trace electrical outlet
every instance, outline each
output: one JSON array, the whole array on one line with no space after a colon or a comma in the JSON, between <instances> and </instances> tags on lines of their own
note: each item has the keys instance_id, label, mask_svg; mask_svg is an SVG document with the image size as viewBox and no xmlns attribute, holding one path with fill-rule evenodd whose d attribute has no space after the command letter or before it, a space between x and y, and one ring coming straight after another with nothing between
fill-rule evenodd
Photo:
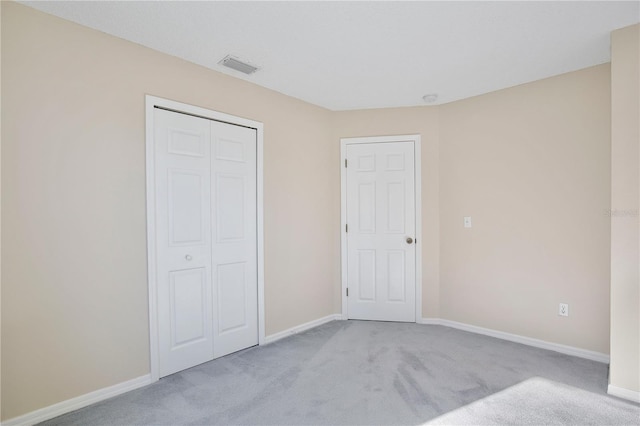
<instances>
[{"instance_id":1,"label":"electrical outlet","mask_svg":"<svg viewBox=\"0 0 640 426\"><path fill-rule=\"evenodd\" d=\"M569 315L569 305L565 303L560 303L559 306L559 310L558 315L568 317Z\"/></svg>"}]
</instances>

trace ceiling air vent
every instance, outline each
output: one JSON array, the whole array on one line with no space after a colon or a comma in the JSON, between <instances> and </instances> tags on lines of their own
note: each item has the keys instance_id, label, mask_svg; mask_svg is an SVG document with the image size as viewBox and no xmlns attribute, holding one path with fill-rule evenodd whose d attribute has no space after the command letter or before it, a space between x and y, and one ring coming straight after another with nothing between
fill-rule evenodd
<instances>
[{"instance_id":1,"label":"ceiling air vent","mask_svg":"<svg viewBox=\"0 0 640 426\"><path fill-rule=\"evenodd\" d=\"M252 74L259 69L256 67L241 61L233 56L228 55L220 61L219 64L240 72L247 74Z\"/></svg>"}]
</instances>

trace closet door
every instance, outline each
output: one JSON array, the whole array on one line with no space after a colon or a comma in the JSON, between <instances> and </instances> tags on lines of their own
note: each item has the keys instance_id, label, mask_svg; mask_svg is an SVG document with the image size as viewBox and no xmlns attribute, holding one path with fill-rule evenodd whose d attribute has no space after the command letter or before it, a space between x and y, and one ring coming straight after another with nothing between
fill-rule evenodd
<instances>
[{"instance_id":1,"label":"closet door","mask_svg":"<svg viewBox=\"0 0 640 426\"><path fill-rule=\"evenodd\" d=\"M155 128L156 234L159 349L159 371L161 377L213 359L213 321L211 267L211 162L210 121L192 116L156 109L154 118Z\"/></svg>"},{"instance_id":2,"label":"closet door","mask_svg":"<svg viewBox=\"0 0 640 426\"><path fill-rule=\"evenodd\" d=\"M256 130L219 122L211 121L212 155L212 195L214 207L211 212L212 216L212 256L214 304L214 357L219 357L258 344L257 246L257 179Z\"/></svg>"},{"instance_id":3,"label":"closet door","mask_svg":"<svg viewBox=\"0 0 640 426\"><path fill-rule=\"evenodd\" d=\"M159 373L162 377L230 353L258 344L257 233L257 130L155 108L154 116L154 141L156 245Z\"/></svg>"}]
</instances>

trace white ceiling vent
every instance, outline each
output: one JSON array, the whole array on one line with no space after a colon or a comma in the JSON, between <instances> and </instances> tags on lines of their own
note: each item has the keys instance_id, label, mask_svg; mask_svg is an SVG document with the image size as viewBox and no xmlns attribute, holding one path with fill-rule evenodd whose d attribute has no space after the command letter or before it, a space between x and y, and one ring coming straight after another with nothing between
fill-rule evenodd
<instances>
[{"instance_id":1,"label":"white ceiling vent","mask_svg":"<svg viewBox=\"0 0 640 426\"><path fill-rule=\"evenodd\" d=\"M258 68L254 66L247 63L243 62L236 58L230 55L228 55L220 61L219 64L240 72L247 74L251 74L258 70Z\"/></svg>"}]
</instances>

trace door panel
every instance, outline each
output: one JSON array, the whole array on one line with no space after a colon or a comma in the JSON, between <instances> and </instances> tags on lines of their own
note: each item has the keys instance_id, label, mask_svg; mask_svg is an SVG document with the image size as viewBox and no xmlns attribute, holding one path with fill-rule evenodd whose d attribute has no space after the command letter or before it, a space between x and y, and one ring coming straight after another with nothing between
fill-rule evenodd
<instances>
[{"instance_id":1,"label":"door panel","mask_svg":"<svg viewBox=\"0 0 640 426\"><path fill-rule=\"evenodd\" d=\"M228 139L222 136L217 139L216 146L216 160L236 161L244 163L246 162L245 155L245 144L241 141L236 140L232 139Z\"/></svg>"},{"instance_id":2,"label":"door panel","mask_svg":"<svg viewBox=\"0 0 640 426\"><path fill-rule=\"evenodd\" d=\"M357 250L358 255L357 260L358 264L357 269L358 274L357 279L357 292L359 301L363 301L372 302L376 300L376 254L375 250Z\"/></svg>"},{"instance_id":3,"label":"door panel","mask_svg":"<svg viewBox=\"0 0 640 426\"><path fill-rule=\"evenodd\" d=\"M202 137L202 133L190 131L182 128L168 128L168 150L170 154L174 154L199 157L205 157L207 154L207 146L208 142Z\"/></svg>"},{"instance_id":4,"label":"door panel","mask_svg":"<svg viewBox=\"0 0 640 426\"><path fill-rule=\"evenodd\" d=\"M186 115L155 109L155 129L156 233L159 348L159 376L165 376L209 360L213 358L211 263L210 194L210 126L207 120Z\"/></svg>"},{"instance_id":5,"label":"door panel","mask_svg":"<svg viewBox=\"0 0 640 426\"><path fill-rule=\"evenodd\" d=\"M386 185L386 200L387 208L386 210L385 233L405 234L405 201L404 197L405 193L405 187L404 182L400 181L395 182L388 182Z\"/></svg>"},{"instance_id":6,"label":"door panel","mask_svg":"<svg viewBox=\"0 0 640 426\"><path fill-rule=\"evenodd\" d=\"M239 241L244 240L245 235L247 215L245 215L245 182L246 178L243 176L226 175L218 173L215 178L216 179L217 233L217 237L216 242L221 243L234 240Z\"/></svg>"},{"instance_id":7,"label":"door panel","mask_svg":"<svg viewBox=\"0 0 640 426\"><path fill-rule=\"evenodd\" d=\"M214 317L213 329L214 333L214 356L218 357L254 345L258 344L257 291L257 203L256 168L257 153L256 148L256 130L212 121L211 126L212 142L215 155L211 165L215 172L212 185L216 209L212 210L212 223L216 224L213 231L212 259L214 296L217 313Z\"/></svg>"},{"instance_id":8,"label":"door panel","mask_svg":"<svg viewBox=\"0 0 640 426\"><path fill-rule=\"evenodd\" d=\"M406 263L405 256L405 251L401 250L391 250L387 252L387 274L388 290L387 301L392 302L406 302L406 291L405 268Z\"/></svg>"},{"instance_id":9,"label":"door panel","mask_svg":"<svg viewBox=\"0 0 640 426\"><path fill-rule=\"evenodd\" d=\"M191 171L168 169L168 182L169 230L169 244L172 246L196 244L204 244L206 239L203 223L206 211L205 201L208 195L205 191L208 175L207 171Z\"/></svg>"},{"instance_id":10,"label":"door panel","mask_svg":"<svg viewBox=\"0 0 640 426\"><path fill-rule=\"evenodd\" d=\"M375 182L364 182L358 184L358 228L360 233L365 234L374 234L376 227L376 187Z\"/></svg>"},{"instance_id":11,"label":"door panel","mask_svg":"<svg viewBox=\"0 0 640 426\"><path fill-rule=\"evenodd\" d=\"M415 245L407 242L407 236L415 240L415 195L414 142L402 142L351 144L346 147L348 166L346 170L346 212L348 228L347 241L347 284L349 291L347 305L349 318L361 319L415 322Z\"/></svg>"},{"instance_id":12,"label":"door panel","mask_svg":"<svg viewBox=\"0 0 640 426\"><path fill-rule=\"evenodd\" d=\"M247 317L246 312L247 304L246 289L245 285L246 279L245 275L246 267L245 262L227 264L218 264L218 310L219 330L220 334L231 331L238 328L247 326Z\"/></svg>"},{"instance_id":13,"label":"door panel","mask_svg":"<svg viewBox=\"0 0 640 426\"><path fill-rule=\"evenodd\" d=\"M206 314L207 310L206 301L207 276L204 268L197 268L170 272L170 290L171 294L170 301L171 307L170 314L172 331L171 348L175 349L179 346L199 340L206 340Z\"/></svg>"}]
</instances>

